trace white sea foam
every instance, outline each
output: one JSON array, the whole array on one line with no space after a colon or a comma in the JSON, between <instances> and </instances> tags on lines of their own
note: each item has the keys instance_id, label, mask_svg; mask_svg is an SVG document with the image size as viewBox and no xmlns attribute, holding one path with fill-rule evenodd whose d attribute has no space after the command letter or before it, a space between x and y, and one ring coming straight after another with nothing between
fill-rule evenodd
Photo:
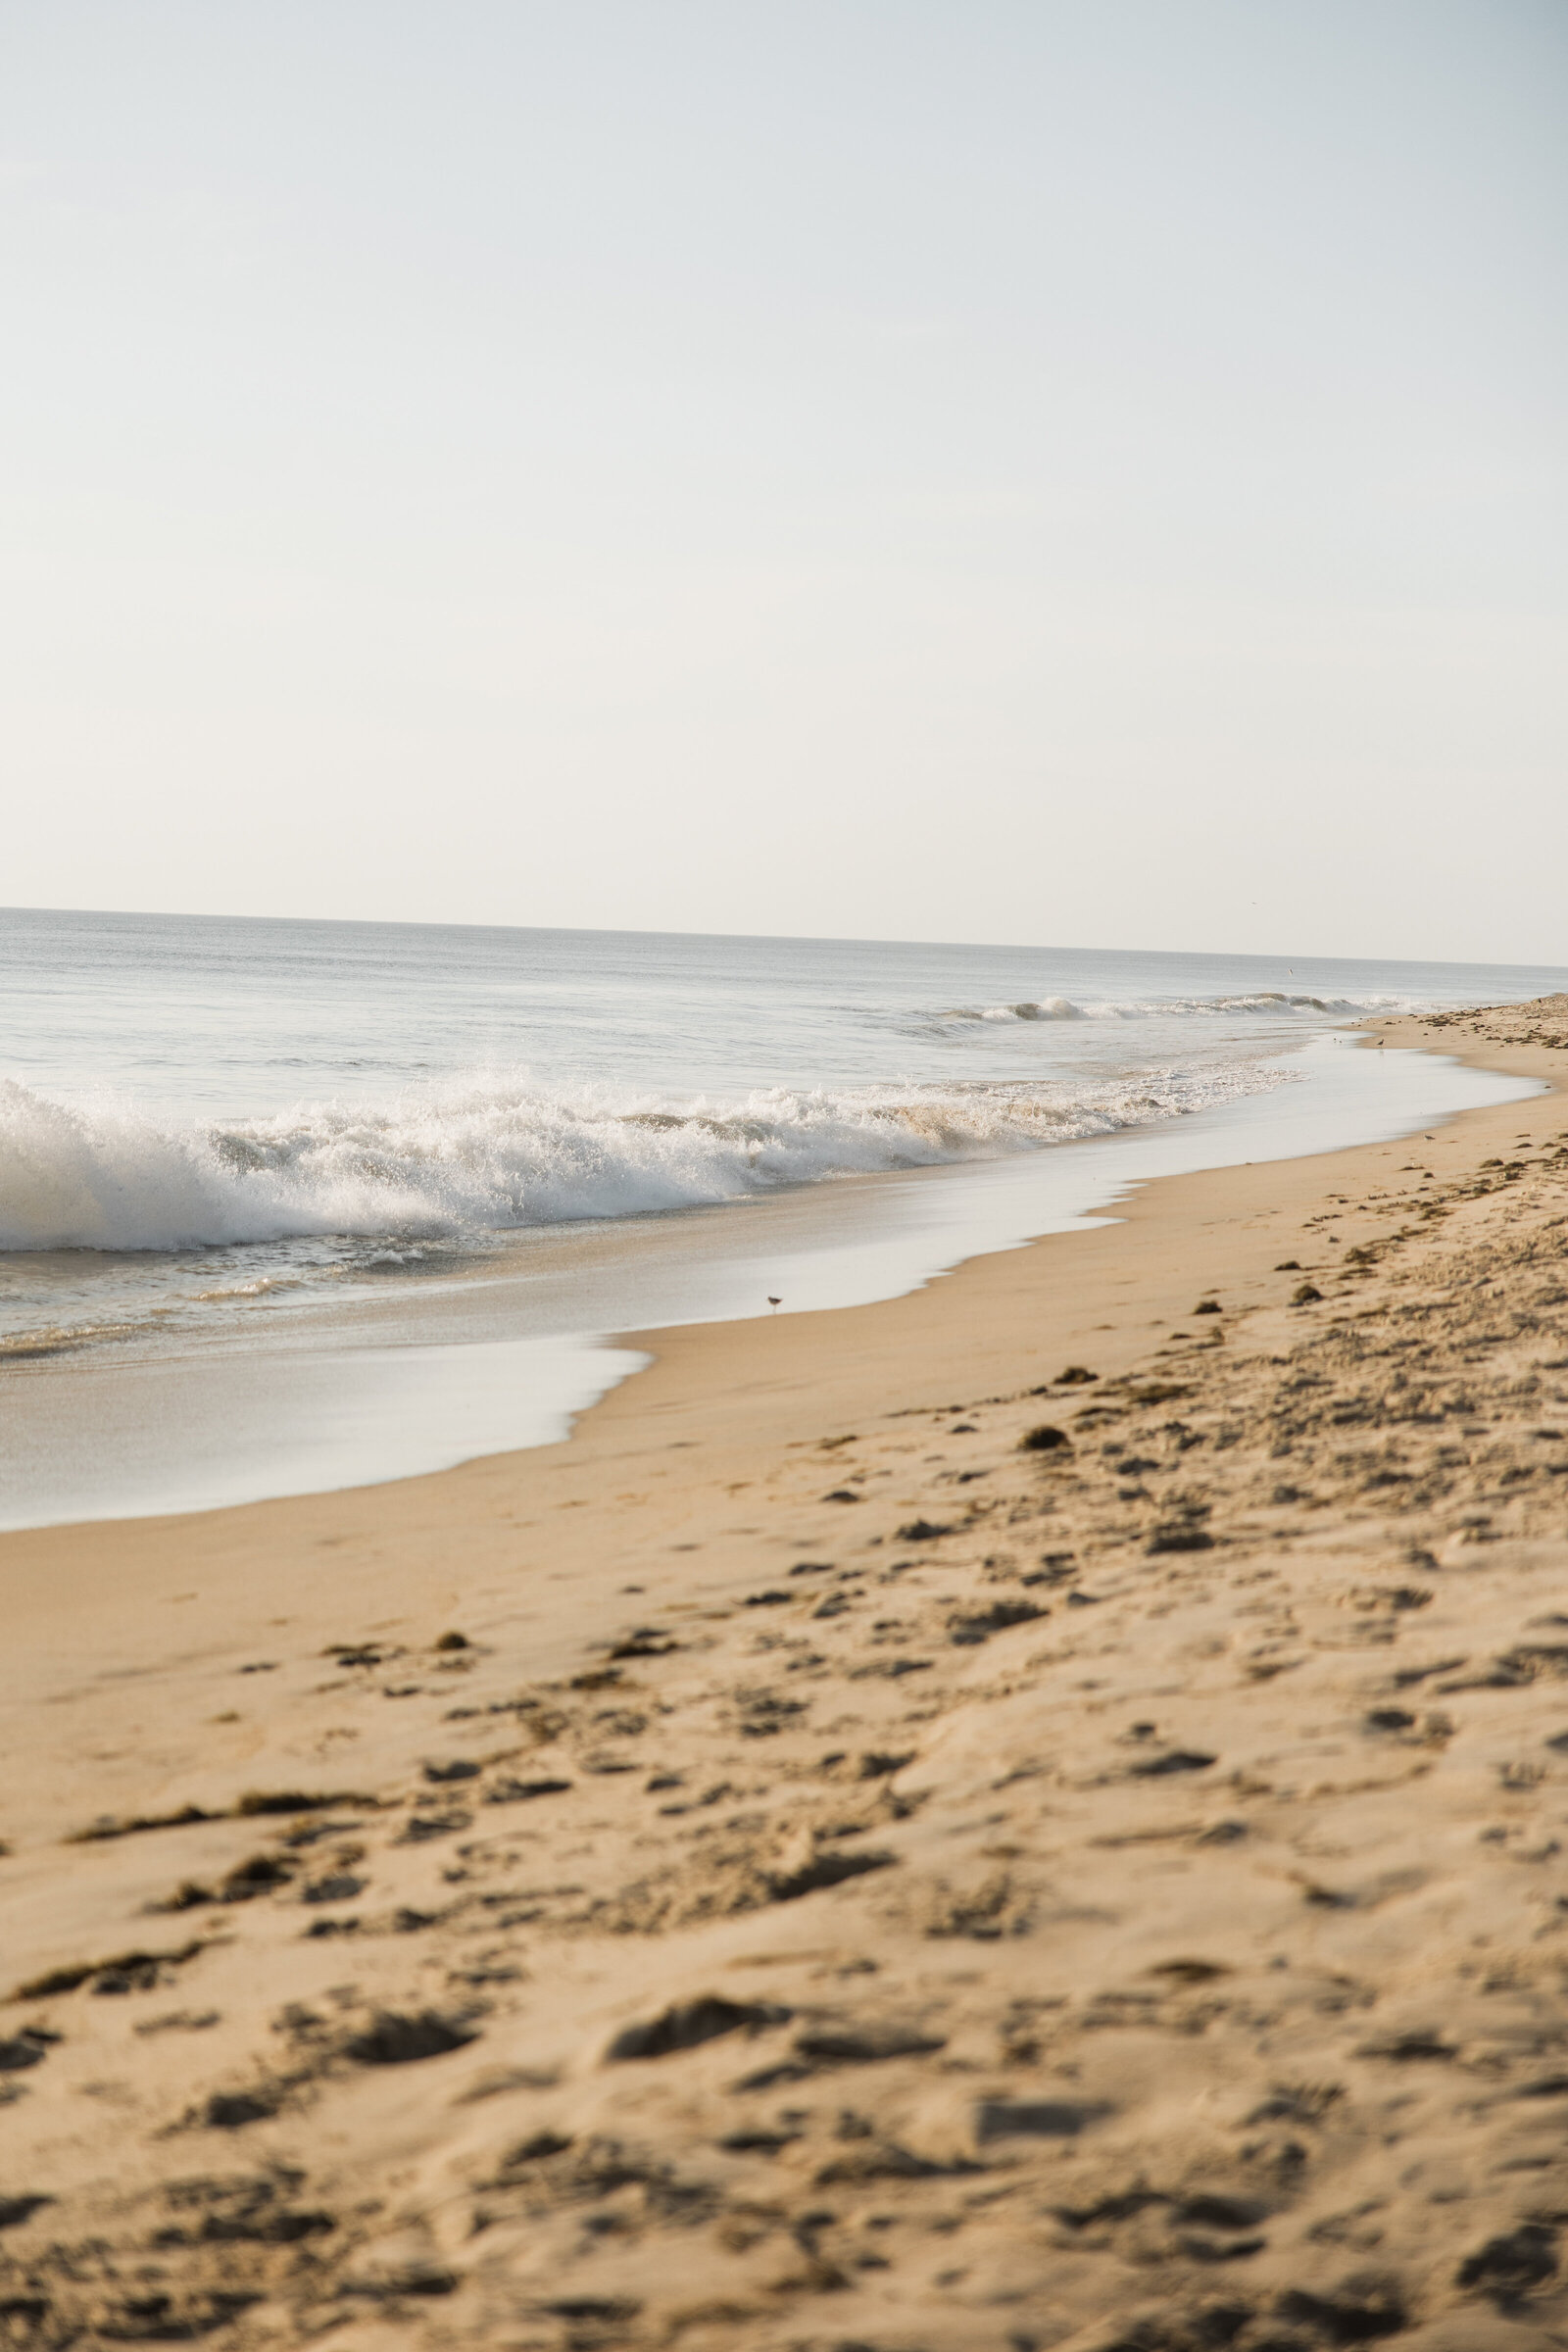
<instances>
[{"instance_id":1,"label":"white sea foam","mask_svg":"<svg viewBox=\"0 0 1568 2352\"><path fill-rule=\"evenodd\" d=\"M1026 1021L1074 1020L1085 1017L1082 1008L1065 998L1054 997L1045 1000L988 1006L977 1015L967 1016L992 1021L1021 1020Z\"/></svg>"},{"instance_id":2,"label":"white sea foam","mask_svg":"<svg viewBox=\"0 0 1568 2352\"><path fill-rule=\"evenodd\" d=\"M158 1122L119 1100L65 1102L0 1081L0 1250L167 1250L191 1246L277 1242L309 1236L453 1237L568 1220L619 1217L729 1200L793 1184L1002 1155L1169 1118L1278 1081L1250 1061L1200 1073L1140 1072L1128 1078L1031 1083L757 1091L735 1102L551 1089L497 1076L377 1103L310 1103L278 1117L185 1129Z\"/></svg>"},{"instance_id":3,"label":"white sea foam","mask_svg":"<svg viewBox=\"0 0 1568 2352\"><path fill-rule=\"evenodd\" d=\"M1263 1016L1310 1013L1333 1018L1391 1017L1431 1009L1426 1000L1389 994L1360 997L1321 997L1278 991L1261 991L1226 996L1152 997L1136 999L1074 1002L1062 997L989 1005L953 1007L940 1017L947 1022L990 1022L1086 1020L1135 1020L1201 1018L1251 1013Z\"/></svg>"}]
</instances>

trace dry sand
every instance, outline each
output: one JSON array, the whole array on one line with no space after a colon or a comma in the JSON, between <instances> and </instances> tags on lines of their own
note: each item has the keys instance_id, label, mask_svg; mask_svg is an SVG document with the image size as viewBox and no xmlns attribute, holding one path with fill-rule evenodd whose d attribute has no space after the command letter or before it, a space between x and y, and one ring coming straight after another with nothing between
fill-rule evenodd
<instances>
[{"instance_id":1,"label":"dry sand","mask_svg":"<svg viewBox=\"0 0 1568 2352\"><path fill-rule=\"evenodd\" d=\"M865 1309L652 1336L659 1362L585 1417L572 1444L391 1486L183 1518L0 1537L5 1725L0 2152L0 2342L39 2348L203 2339L213 2347L657 2347L692 2352L1262 2352L1389 2340L1426 2352L1568 2345L1568 1110L1556 1091L1391 1146L1150 1185L1116 1226L976 1261L917 1296ZM1553 1081L1568 1071L1568 1001L1382 1032Z\"/></svg>"}]
</instances>

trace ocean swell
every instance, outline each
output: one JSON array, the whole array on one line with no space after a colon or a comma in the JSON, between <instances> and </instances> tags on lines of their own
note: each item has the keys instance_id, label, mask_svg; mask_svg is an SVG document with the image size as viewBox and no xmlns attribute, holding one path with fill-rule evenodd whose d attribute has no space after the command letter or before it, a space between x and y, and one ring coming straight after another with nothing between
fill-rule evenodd
<instances>
[{"instance_id":1,"label":"ocean swell","mask_svg":"<svg viewBox=\"0 0 1568 2352\"><path fill-rule=\"evenodd\" d=\"M1222 996L1172 996L1138 999L1077 1002L1061 997L1004 1004L951 1007L939 1017L945 1022L1021 1022L1078 1020L1133 1020L1200 1018L1246 1013L1285 1015L1306 1012L1343 1019L1370 1016L1392 1017L1428 1008L1425 999L1386 994L1354 998L1332 998L1271 990Z\"/></svg>"},{"instance_id":2,"label":"ocean swell","mask_svg":"<svg viewBox=\"0 0 1568 2352\"><path fill-rule=\"evenodd\" d=\"M313 1103L270 1118L186 1129L159 1123L123 1102L62 1102L0 1081L0 1250L158 1250L322 1236L475 1237L498 1229L652 1213L838 1177L1004 1155L1168 1118L1279 1082L1276 1074L1250 1062L1200 1074L1145 1071L1121 1079L861 1089L760 1090L735 1102L617 1097L609 1090L555 1091L496 1076L372 1104Z\"/></svg>"}]
</instances>

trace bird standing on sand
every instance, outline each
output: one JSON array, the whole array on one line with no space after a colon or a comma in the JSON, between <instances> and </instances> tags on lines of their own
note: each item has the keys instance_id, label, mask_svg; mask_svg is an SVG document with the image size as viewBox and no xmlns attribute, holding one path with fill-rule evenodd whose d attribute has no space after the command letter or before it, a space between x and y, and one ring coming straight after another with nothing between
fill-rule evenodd
<instances>
[{"instance_id":1,"label":"bird standing on sand","mask_svg":"<svg viewBox=\"0 0 1568 2352\"><path fill-rule=\"evenodd\" d=\"M769 1296L767 1301L772 1311L776 1314L777 1309L781 1302L780 1298L775 1297Z\"/></svg>"}]
</instances>

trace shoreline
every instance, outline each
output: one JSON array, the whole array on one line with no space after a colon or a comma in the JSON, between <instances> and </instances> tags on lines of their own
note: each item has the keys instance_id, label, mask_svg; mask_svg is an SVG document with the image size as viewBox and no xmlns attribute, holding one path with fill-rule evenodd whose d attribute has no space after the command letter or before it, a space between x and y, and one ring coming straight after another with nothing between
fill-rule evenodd
<instances>
[{"instance_id":1,"label":"shoreline","mask_svg":"<svg viewBox=\"0 0 1568 2352\"><path fill-rule=\"evenodd\" d=\"M6 2197L44 2200L0 2234L0 2281L40 2303L39 2346L109 2324L150 2247L173 2314L216 2346L680 2343L682 2352L858 2341L985 2352L1021 2340L1090 2352L1102 2326L1214 2303L1215 2261L1258 2327L1289 2324L1304 2346L1395 2333L1435 2352L1557 2340L1556 2261L1515 2285L1526 2317L1491 2334L1505 2256L1455 2287L1451 2243L1532 2229L1525 2189L1465 2174L1557 2110L1502 2103L1513 2058L1564 2034L1528 1841L1554 1813L1551 1671L1429 1708L1432 1657L1518 1644L1568 1568L1561 1490L1530 1467L1530 1416L1563 1422L1563 1316L1537 1277L1559 1262L1568 1004L1370 1024L1370 1033L1549 1087L1400 1141L1148 1181L1105 1223L988 1254L876 1304L615 1336L658 1359L580 1416L572 1440L410 1479L196 1513L4 1533L7 1971L24 1987L0 2032L36 2040L8 2074ZM1504 2054L1411 2072L1357 2052L1454 2017L1478 1932L1499 1948ZM313 2230L168 2234L180 2180L283 2176L309 2177ZM1406 1307L1458 1385L1427 1423L1367 1399L1362 1328L1403 1332ZM1520 1478L1425 1466L1428 1422L1460 1450L1483 1420L1519 1454ZM1307 1489L1263 1468L1294 1379L1347 1415L1273 1442L1313 1464ZM1393 2159L1389 2101L1438 2082L1456 2098ZM1343 2086L1322 2114L1238 2122L1321 2066ZM1537 1282L1535 1319L1472 1348L1465 1320ZM85 2284L50 2253L89 2212L109 2255ZM1430 2145L1467 2180L1438 2203L1402 2176ZM1406 1641L1423 1654L1408 1704L1377 1696ZM92 1997L106 1957L140 1952L122 1998ZM1016 1449L1038 1419L1065 1429L1061 1457ZM902 2233L981 2250L929 2266ZM1549 2197L1537 2131L1528 2197Z\"/></svg>"},{"instance_id":2,"label":"shoreline","mask_svg":"<svg viewBox=\"0 0 1568 2352\"><path fill-rule=\"evenodd\" d=\"M0 1528L11 1530L172 1515L384 1483L568 1439L577 1417L641 1359L616 1348L616 1329L663 1330L754 1319L765 1295L783 1293L786 1316L881 1302L946 1278L971 1259L1114 1219L1128 1195L1169 1175L1304 1156L1393 1138L1470 1103L1479 1089L1447 1055L1439 1069L1408 1050L1368 1064L1354 1030L1328 1032L1262 1065L1257 1090L1200 1113L1023 1153L826 1184L565 1237L533 1236L517 1268L299 1307L265 1309L242 1329L107 1352L72 1348L45 1361L11 1364L7 1383L8 1463L0 1483Z\"/></svg>"},{"instance_id":3,"label":"shoreline","mask_svg":"<svg viewBox=\"0 0 1568 2352\"><path fill-rule=\"evenodd\" d=\"M600 1334L604 1347L646 1359L574 1415L565 1438L544 1445L481 1453L444 1468L360 1485L315 1489L209 1508L0 1529L0 1579L11 1548L55 1540L39 1559L98 1546L165 1548L181 1529L214 1531L224 1545L248 1543L249 1530L232 1524L248 1513L271 1513L294 1538L319 1507L340 1532L375 1523L375 1496L400 1518L399 1496L408 1495L421 1523L446 1510L442 1482L460 1482L479 1492L538 1464L552 1473L613 1458L627 1417L702 1409L701 1383L710 1377L734 1414L741 1392L766 1411L790 1412L788 1446L822 1412L819 1354L852 1352L865 1382L832 1389L842 1417L875 1413L885 1355L901 1358L938 1344L937 1321L970 1316L1006 1319L960 1343L966 1377L980 1378L999 1346L1019 1377L1063 1348L1088 1348L1121 1370L1145 1343L1130 1304L1101 1326L1085 1320L1104 1287L1128 1280L1111 1269L1129 1244L1140 1299L1160 1309L1155 1322L1179 1320L1188 1274L1161 1284L1147 1261L1157 1241L1145 1230L1172 1224L1179 1248L1202 1250L1192 1228L1249 1217L1250 1191L1269 1191L1265 1216L1327 1185L1331 1164L1355 1181L1363 1159L1403 1151L1408 1138L1327 1148L1300 1155L1132 1179L1087 1222L974 1253L926 1277L919 1287L858 1304L724 1320L621 1327ZM1479 1050L1446 1038L1438 1050L1468 1067L1533 1080L1552 1073L1516 1048ZM1447 1015L1411 1015L1341 1031L1362 1053L1383 1042L1417 1049L1434 1043L1422 1034ZM1528 1098L1447 1113L1436 1132L1468 1132L1469 1121L1506 1122ZM1042 1288L1051 1292L1051 1337L1026 1335ZM1267 1246L1258 1241L1245 1261L1250 1281L1262 1279ZM1220 1279L1230 1259L1194 1255ZM1210 1188L1217 1188L1220 1218L1201 1215ZM1024 1265L1032 1270L1025 1299L1013 1278ZM864 1325L861 1318L900 1317L904 1327ZM1052 1252L1050 1273L1035 1267L1038 1252ZM679 1366L676 1396L663 1393ZM1138 1142L1137 1136L1115 1136L1113 1147ZM466 1493L451 1507L470 1507Z\"/></svg>"}]
</instances>

